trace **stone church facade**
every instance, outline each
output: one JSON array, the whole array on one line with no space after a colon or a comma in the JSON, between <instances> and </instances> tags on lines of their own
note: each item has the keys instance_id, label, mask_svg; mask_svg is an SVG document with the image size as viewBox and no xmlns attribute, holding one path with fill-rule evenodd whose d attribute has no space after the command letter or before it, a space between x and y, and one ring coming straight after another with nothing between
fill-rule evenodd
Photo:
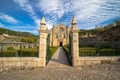
<instances>
[{"instance_id":1,"label":"stone church facade","mask_svg":"<svg viewBox=\"0 0 120 80\"><path fill-rule=\"evenodd\" d=\"M64 25L65 24L60 23L59 24L55 26L53 24L53 28L49 31L50 39L50 46L62 46L70 44L69 43L69 38L70 28L69 27Z\"/></svg>"}]
</instances>

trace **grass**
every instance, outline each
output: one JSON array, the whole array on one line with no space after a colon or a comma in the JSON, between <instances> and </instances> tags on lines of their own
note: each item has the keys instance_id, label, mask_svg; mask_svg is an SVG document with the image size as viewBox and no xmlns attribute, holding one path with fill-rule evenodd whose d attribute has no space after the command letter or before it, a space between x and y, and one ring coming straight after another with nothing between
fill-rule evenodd
<instances>
[{"instance_id":1,"label":"grass","mask_svg":"<svg viewBox=\"0 0 120 80\"><path fill-rule=\"evenodd\" d=\"M48 63L51 58L57 50L59 47L50 47L48 53L47 51L47 55L46 58L47 56L46 61Z\"/></svg>"}]
</instances>

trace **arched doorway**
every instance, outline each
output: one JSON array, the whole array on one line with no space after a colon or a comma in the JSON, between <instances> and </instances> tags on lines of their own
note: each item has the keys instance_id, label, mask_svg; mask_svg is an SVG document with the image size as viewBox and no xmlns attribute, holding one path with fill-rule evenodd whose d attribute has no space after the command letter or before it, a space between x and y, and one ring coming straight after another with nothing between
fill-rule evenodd
<instances>
[{"instance_id":1,"label":"arched doorway","mask_svg":"<svg viewBox=\"0 0 120 80\"><path fill-rule=\"evenodd\" d=\"M59 45L61 48L63 46L63 42L60 42Z\"/></svg>"}]
</instances>

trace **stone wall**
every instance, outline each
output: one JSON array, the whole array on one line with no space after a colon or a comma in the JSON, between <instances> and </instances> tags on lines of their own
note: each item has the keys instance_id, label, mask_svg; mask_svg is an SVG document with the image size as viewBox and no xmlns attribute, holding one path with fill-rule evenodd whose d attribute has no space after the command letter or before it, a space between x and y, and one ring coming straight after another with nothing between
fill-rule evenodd
<instances>
[{"instance_id":1,"label":"stone wall","mask_svg":"<svg viewBox=\"0 0 120 80\"><path fill-rule=\"evenodd\" d=\"M29 68L42 67L42 63L43 65L41 58L33 57L26 57L22 58L18 57L2 57L4 58L0 58L0 72L11 69L18 68L26 68L24 69Z\"/></svg>"},{"instance_id":2,"label":"stone wall","mask_svg":"<svg viewBox=\"0 0 120 80\"><path fill-rule=\"evenodd\" d=\"M120 56L115 56L109 57L105 56L107 57L79 57L79 59L80 60L76 61L77 66L89 65L96 64L109 63L119 62L120 60Z\"/></svg>"}]
</instances>

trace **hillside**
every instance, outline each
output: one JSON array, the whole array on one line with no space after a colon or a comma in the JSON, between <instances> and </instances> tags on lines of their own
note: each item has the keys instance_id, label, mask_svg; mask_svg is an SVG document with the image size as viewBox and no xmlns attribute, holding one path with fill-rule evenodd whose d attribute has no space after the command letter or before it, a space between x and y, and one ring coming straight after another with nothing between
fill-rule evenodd
<instances>
[{"instance_id":1,"label":"hillside","mask_svg":"<svg viewBox=\"0 0 120 80\"><path fill-rule=\"evenodd\" d=\"M37 36L31 33L27 32L23 32L11 30L3 28L0 28L0 34L1 36L4 32L5 33L9 35L14 36L27 37L37 37Z\"/></svg>"},{"instance_id":2,"label":"hillside","mask_svg":"<svg viewBox=\"0 0 120 80\"><path fill-rule=\"evenodd\" d=\"M33 43L37 42L38 38L38 36L28 32L23 32L11 30L3 28L0 28L0 42L24 42Z\"/></svg>"},{"instance_id":3,"label":"hillside","mask_svg":"<svg viewBox=\"0 0 120 80\"><path fill-rule=\"evenodd\" d=\"M112 27L103 31L100 31L96 34L99 36L105 41L120 41L120 25L118 25L113 27Z\"/></svg>"},{"instance_id":4,"label":"hillside","mask_svg":"<svg viewBox=\"0 0 120 80\"><path fill-rule=\"evenodd\" d=\"M80 30L79 36L81 37L84 36L88 35L87 37L89 37L89 35L94 35L95 35L101 38L101 40L108 41L120 41L120 20L115 20L115 22L102 27L94 28L96 29L86 30Z\"/></svg>"}]
</instances>

